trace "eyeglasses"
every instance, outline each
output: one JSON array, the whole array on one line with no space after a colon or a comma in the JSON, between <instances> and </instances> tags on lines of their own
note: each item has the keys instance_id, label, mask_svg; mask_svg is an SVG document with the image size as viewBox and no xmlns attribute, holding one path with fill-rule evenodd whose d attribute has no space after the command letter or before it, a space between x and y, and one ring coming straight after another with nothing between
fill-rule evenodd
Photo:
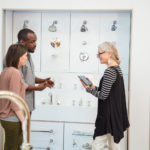
<instances>
[{"instance_id":1,"label":"eyeglasses","mask_svg":"<svg viewBox=\"0 0 150 150\"><path fill-rule=\"evenodd\" d=\"M105 53L106 52L102 52L97 54L96 54L98 58L101 54Z\"/></svg>"}]
</instances>

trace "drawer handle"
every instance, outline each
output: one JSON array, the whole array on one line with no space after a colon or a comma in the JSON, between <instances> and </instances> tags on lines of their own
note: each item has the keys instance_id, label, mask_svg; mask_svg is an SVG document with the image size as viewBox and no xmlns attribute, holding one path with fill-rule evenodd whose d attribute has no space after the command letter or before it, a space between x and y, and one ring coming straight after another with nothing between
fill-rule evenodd
<instances>
[{"instance_id":1,"label":"drawer handle","mask_svg":"<svg viewBox=\"0 0 150 150\"><path fill-rule=\"evenodd\" d=\"M50 141L51 145L52 144L54 143L54 139L51 138Z\"/></svg>"},{"instance_id":2,"label":"drawer handle","mask_svg":"<svg viewBox=\"0 0 150 150\"><path fill-rule=\"evenodd\" d=\"M44 132L54 134L54 130L49 130L45 131L41 130L31 130L31 132L42 132L46 133Z\"/></svg>"},{"instance_id":3,"label":"drawer handle","mask_svg":"<svg viewBox=\"0 0 150 150\"><path fill-rule=\"evenodd\" d=\"M36 149L47 150L51 150L50 147L45 148L43 147L32 147L33 150Z\"/></svg>"},{"instance_id":4,"label":"drawer handle","mask_svg":"<svg viewBox=\"0 0 150 150\"><path fill-rule=\"evenodd\" d=\"M92 146L88 143L84 144L81 146L85 149L91 150L92 148Z\"/></svg>"},{"instance_id":5,"label":"drawer handle","mask_svg":"<svg viewBox=\"0 0 150 150\"><path fill-rule=\"evenodd\" d=\"M87 136L92 136L94 135L90 132L78 131L73 131L72 135Z\"/></svg>"},{"instance_id":6,"label":"drawer handle","mask_svg":"<svg viewBox=\"0 0 150 150\"><path fill-rule=\"evenodd\" d=\"M52 129L48 132L53 133L54 133L54 130Z\"/></svg>"},{"instance_id":7,"label":"drawer handle","mask_svg":"<svg viewBox=\"0 0 150 150\"><path fill-rule=\"evenodd\" d=\"M46 150L51 150L50 147L47 147Z\"/></svg>"},{"instance_id":8,"label":"drawer handle","mask_svg":"<svg viewBox=\"0 0 150 150\"><path fill-rule=\"evenodd\" d=\"M74 138L73 143L73 147L75 147L79 144L78 143Z\"/></svg>"}]
</instances>

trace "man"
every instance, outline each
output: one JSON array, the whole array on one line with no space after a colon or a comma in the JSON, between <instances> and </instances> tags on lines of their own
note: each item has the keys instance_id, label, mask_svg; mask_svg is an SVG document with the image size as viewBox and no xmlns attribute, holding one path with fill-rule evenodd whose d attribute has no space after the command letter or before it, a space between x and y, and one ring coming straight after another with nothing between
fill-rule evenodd
<instances>
[{"instance_id":1,"label":"man","mask_svg":"<svg viewBox=\"0 0 150 150\"><path fill-rule=\"evenodd\" d=\"M23 77L26 87L26 92L25 99L31 113L35 108L35 95L34 91L39 91L43 90L47 87L51 88L52 87L54 86L54 82L49 79L51 78L42 79L35 76L34 71L34 65L32 61L32 59L30 53L34 53L35 51L37 38L35 33L32 30L28 29L23 29L19 31L18 36L18 43L22 44L26 46L28 50L28 58L25 65L21 67L21 71L23 75ZM39 85L35 86L35 84L36 83Z\"/></svg>"}]
</instances>

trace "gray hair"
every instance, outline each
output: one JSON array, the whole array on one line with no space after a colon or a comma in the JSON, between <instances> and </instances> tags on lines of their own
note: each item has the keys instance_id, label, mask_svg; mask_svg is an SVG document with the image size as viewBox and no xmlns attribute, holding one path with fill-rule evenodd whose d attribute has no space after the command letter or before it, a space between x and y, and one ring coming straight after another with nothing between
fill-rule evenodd
<instances>
[{"instance_id":1,"label":"gray hair","mask_svg":"<svg viewBox=\"0 0 150 150\"><path fill-rule=\"evenodd\" d=\"M99 45L98 44L98 49L100 49L106 52L111 51L112 53L112 54L111 58L119 65L121 62L118 55L118 51L116 47L112 42L106 42L108 41L104 42Z\"/></svg>"}]
</instances>

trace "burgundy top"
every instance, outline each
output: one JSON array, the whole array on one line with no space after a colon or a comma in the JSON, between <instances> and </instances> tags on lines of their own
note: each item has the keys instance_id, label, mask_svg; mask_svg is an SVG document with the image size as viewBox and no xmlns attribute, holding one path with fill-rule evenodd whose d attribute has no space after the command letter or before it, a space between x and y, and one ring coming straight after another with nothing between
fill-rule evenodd
<instances>
[{"instance_id":1,"label":"burgundy top","mask_svg":"<svg viewBox=\"0 0 150 150\"><path fill-rule=\"evenodd\" d=\"M25 96L25 85L23 81L21 72L17 69L13 67L8 67L4 69L0 76L0 90L10 91L15 93L22 97L24 100ZM16 113L15 112L19 110L18 106L14 103L6 99L2 99L4 100L0 100L0 118L6 118L12 116L16 116Z\"/></svg>"}]
</instances>

